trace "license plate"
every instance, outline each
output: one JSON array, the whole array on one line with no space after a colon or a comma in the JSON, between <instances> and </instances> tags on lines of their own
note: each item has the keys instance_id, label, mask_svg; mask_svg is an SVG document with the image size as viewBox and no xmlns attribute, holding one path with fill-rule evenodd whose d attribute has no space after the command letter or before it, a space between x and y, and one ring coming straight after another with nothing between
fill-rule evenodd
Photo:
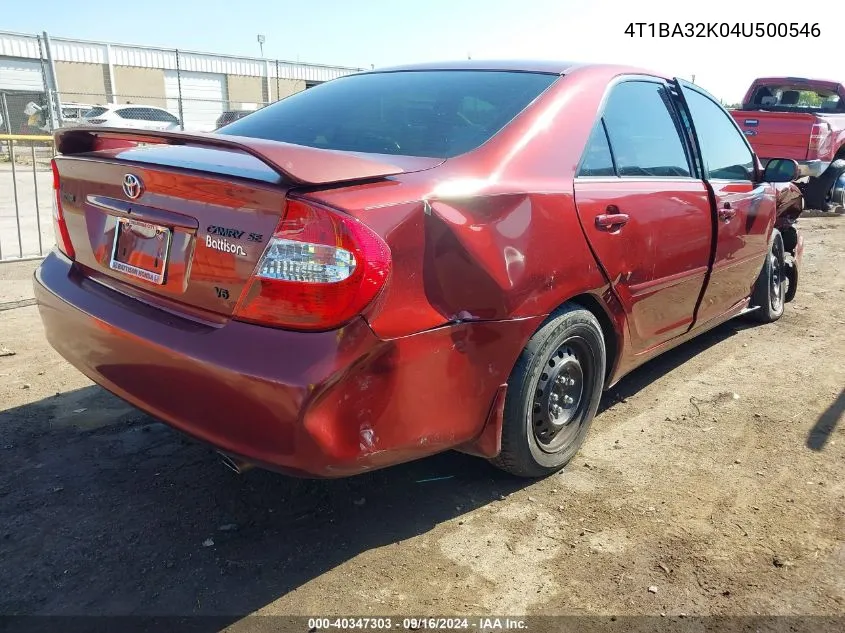
<instances>
[{"instance_id":1,"label":"license plate","mask_svg":"<svg viewBox=\"0 0 845 633\"><path fill-rule=\"evenodd\" d=\"M154 284L163 284L165 280L166 267L171 241L171 229L162 226L124 218L117 218L110 265L112 269Z\"/></svg>"}]
</instances>

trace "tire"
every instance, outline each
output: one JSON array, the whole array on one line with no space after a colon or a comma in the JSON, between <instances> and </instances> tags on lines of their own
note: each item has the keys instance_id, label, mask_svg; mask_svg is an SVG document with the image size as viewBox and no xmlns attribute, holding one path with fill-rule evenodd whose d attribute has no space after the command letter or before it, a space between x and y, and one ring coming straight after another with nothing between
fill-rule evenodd
<instances>
[{"instance_id":1,"label":"tire","mask_svg":"<svg viewBox=\"0 0 845 633\"><path fill-rule=\"evenodd\" d=\"M831 191L841 175L845 172L845 159L841 158L836 158L818 178L810 179L804 192L805 204L805 208L826 211L828 205L828 201Z\"/></svg>"},{"instance_id":2,"label":"tire","mask_svg":"<svg viewBox=\"0 0 845 633\"><path fill-rule=\"evenodd\" d=\"M513 475L535 478L546 476L562 469L574 456L582 445L597 410L603 389L606 366L606 353L604 337L600 324L592 313L578 305L563 305L531 338L518 359L509 379L505 403L501 453L490 462Z\"/></svg>"},{"instance_id":3,"label":"tire","mask_svg":"<svg viewBox=\"0 0 845 633\"><path fill-rule=\"evenodd\" d=\"M773 234L765 261L759 276L755 283L751 298L750 307L758 307L747 315L752 319L762 323L770 323L778 320L784 312L788 282L785 261L785 254L782 236L777 229L773 229Z\"/></svg>"},{"instance_id":4,"label":"tire","mask_svg":"<svg viewBox=\"0 0 845 633\"><path fill-rule=\"evenodd\" d=\"M785 303L789 303L793 301L797 291L798 279L798 270L794 261L787 260L785 264L785 275L788 281L788 287L784 299Z\"/></svg>"}]
</instances>

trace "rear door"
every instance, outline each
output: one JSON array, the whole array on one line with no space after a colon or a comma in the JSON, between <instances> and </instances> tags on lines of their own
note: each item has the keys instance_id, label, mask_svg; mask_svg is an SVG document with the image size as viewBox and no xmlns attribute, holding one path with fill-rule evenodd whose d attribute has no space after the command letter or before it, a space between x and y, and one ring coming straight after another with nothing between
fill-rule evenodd
<instances>
[{"instance_id":1,"label":"rear door","mask_svg":"<svg viewBox=\"0 0 845 633\"><path fill-rule=\"evenodd\" d=\"M692 118L692 126L700 148L706 182L712 190L716 205L716 247L711 276L699 310L697 321L702 323L722 314L750 295L752 287L761 269L768 246L768 239L775 220L774 189L766 183L756 182L754 155L744 136L726 110L708 94L693 85L681 82L682 93Z\"/></svg>"},{"instance_id":2,"label":"rear door","mask_svg":"<svg viewBox=\"0 0 845 633\"><path fill-rule=\"evenodd\" d=\"M697 177L691 164L691 152L680 132L681 126L669 87L661 80L638 77L624 80L611 88L604 108L594 128L575 181L575 195L578 214L587 238L627 313L635 352L643 352L685 332L692 326L695 309L707 274L712 238L711 208L705 183Z\"/></svg>"}]
</instances>

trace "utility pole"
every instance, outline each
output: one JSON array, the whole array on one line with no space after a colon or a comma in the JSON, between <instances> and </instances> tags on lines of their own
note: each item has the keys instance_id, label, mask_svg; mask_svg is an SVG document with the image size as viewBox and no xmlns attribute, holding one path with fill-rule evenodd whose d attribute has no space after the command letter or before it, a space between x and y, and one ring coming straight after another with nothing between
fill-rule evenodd
<instances>
[{"instance_id":1,"label":"utility pole","mask_svg":"<svg viewBox=\"0 0 845 633\"><path fill-rule=\"evenodd\" d=\"M265 36L260 34L258 35L257 36L257 40L259 44L262 58L264 57L263 46L265 42Z\"/></svg>"}]
</instances>

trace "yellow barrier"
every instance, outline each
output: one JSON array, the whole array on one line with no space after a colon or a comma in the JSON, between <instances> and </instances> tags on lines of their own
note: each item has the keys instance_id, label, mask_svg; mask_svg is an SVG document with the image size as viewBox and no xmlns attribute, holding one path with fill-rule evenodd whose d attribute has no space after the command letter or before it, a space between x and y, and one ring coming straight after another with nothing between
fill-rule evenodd
<instances>
[{"instance_id":1,"label":"yellow barrier","mask_svg":"<svg viewBox=\"0 0 845 633\"><path fill-rule=\"evenodd\" d=\"M0 141L14 141L53 142L54 139L52 135L20 135L0 134Z\"/></svg>"}]
</instances>

